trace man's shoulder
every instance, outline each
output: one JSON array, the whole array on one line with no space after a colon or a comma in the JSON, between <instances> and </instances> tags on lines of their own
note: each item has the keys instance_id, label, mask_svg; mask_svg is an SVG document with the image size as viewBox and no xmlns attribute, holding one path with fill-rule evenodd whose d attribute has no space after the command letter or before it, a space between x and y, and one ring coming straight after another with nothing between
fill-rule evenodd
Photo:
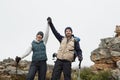
<instances>
[{"instance_id":1,"label":"man's shoulder","mask_svg":"<svg viewBox=\"0 0 120 80\"><path fill-rule=\"evenodd\" d=\"M79 42L80 40L80 38L75 36L74 35L75 42Z\"/></svg>"}]
</instances>

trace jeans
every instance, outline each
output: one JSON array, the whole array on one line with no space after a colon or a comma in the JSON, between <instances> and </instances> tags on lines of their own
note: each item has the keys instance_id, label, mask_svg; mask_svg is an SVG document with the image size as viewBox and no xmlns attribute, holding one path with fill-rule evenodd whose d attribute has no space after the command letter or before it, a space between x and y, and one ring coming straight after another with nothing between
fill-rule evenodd
<instances>
[{"instance_id":1,"label":"jeans","mask_svg":"<svg viewBox=\"0 0 120 80\"><path fill-rule=\"evenodd\" d=\"M25 80L34 80L35 75L38 70L38 80L46 80L46 76L47 66L46 61L32 61L30 67L27 77L27 79Z\"/></svg>"},{"instance_id":2,"label":"jeans","mask_svg":"<svg viewBox=\"0 0 120 80\"><path fill-rule=\"evenodd\" d=\"M64 80L71 80L71 62L69 61L56 59L58 60L55 62L55 65L53 71L51 80L60 80L61 74L61 73L63 70Z\"/></svg>"}]
</instances>

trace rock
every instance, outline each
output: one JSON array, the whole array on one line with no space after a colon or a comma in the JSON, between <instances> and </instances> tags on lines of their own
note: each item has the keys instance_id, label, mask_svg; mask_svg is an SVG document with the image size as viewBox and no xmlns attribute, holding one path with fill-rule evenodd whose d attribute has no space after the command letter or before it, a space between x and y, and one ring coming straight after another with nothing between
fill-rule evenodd
<instances>
[{"instance_id":1,"label":"rock","mask_svg":"<svg viewBox=\"0 0 120 80\"><path fill-rule=\"evenodd\" d=\"M90 55L91 60L96 64L92 65L92 69L95 70L99 71L100 70L111 70L112 74L112 75L116 80L120 80L120 38L116 37L110 37L102 39L101 38L101 43L100 43L98 48L97 48L91 52L91 57Z\"/></svg>"},{"instance_id":2,"label":"rock","mask_svg":"<svg viewBox=\"0 0 120 80\"><path fill-rule=\"evenodd\" d=\"M3 62L4 63L9 63L14 61L15 60L9 57L8 59L4 59Z\"/></svg>"},{"instance_id":3,"label":"rock","mask_svg":"<svg viewBox=\"0 0 120 80\"><path fill-rule=\"evenodd\" d=\"M92 66L90 67L94 70L99 70L97 71L101 70L105 70L105 71L116 67L113 67L116 65L112 64L108 64L102 63L97 63L99 64L95 64Z\"/></svg>"},{"instance_id":4,"label":"rock","mask_svg":"<svg viewBox=\"0 0 120 80\"><path fill-rule=\"evenodd\" d=\"M118 62L117 60L117 64L116 62L118 68L120 69L120 60Z\"/></svg>"},{"instance_id":5,"label":"rock","mask_svg":"<svg viewBox=\"0 0 120 80\"><path fill-rule=\"evenodd\" d=\"M91 60L94 62L99 60L104 59L111 57L111 54L110 54L108 49L100 48L95 49L92 53L91 51L92 56L91 54Z\"/></svg>"},{"instance_id":6,"label":"rock","mask_svg":"<svg viewBox=\"0 0 120 80\"><path fill-rule=\"evenodd\" d=\"M21 69L22 68L23 69L27 67L28 69L28 65L29 67L31 63L25 60L24 61L20 61L19 65Z\"/></svg>"},{"instance_id":7,"label":"rock","mask_svg":"<svg viewBox=\"0 0 120 80\"><path fill-rule=\"evenodd\" d=\"M115 51L120 52L120 43L117 43L111 46L112 51Z\"/></svg>"},{"instance_id":8,"label":"rock","mask_svg":"<svg viewBox=\"0 0 120 80\"><path fill-rule=\"evenodd\" d=\"M4 71L5 74L9 74L14 71L16 70L16 68L11 66L7 66L7 67ZM14 72L14 74L15 74L15 73Z\"/></svg>"},{"instance_id":9,"label":"rock","mask_svg":"<svg viewBox=\"0 0 120 80\"><path fill-rule=\"evenodd\" d=\"M116 62L118 68L114 70L112 70L112 73L114 74L112 74L115 78L116 80L120 80L120 59L118 62L117 60L117 64Z\"/></svg>"},{"instance_id":10,"label":"rock","mask_svg":"<svg viewBox=\"0 0 120 80\"><path fill-rule=\"evenodd\" d=\"M4 64L2 63L4 62L0 61L0 65Z\"/></svg>"},{"instance_id":11,"label":"rock","mask_svg":"<svg viewBox=\"0 0 120 80\"><path fill-rule=\"evenodd\" d=\"M0 69L0 75L4 73L4 69Z\"/></svg>"},{"instance_id":12,"label":"rock","mask_svg":"<svg viewBox=\"0 0 120 80\"><path fill-rule=\"evenodd\" d=\"M4 59L4 60L0 62L1 66L0 64L0 80L5 80L6 77L6 80L14 80L12 79L7 79L12 77L10 76L16 75L16 62L11 58L7 58L9 59ZM23 60L21 61L20 62L17 68L17 75L19 75L23 76L27 75L29 67L28 66L30 65L30 61Z\"/></svg>"},{"instance_id":13,"label":"rock","mask_svg":"<svg viewBox=\"0 0 120 80\"><path fill-rule=\"evenodd\" d=\"M120 57L118 56L112 56L111 58L114 62L116 65L116 62L120 60Z\"/></svg>"},{"instance_id":14,"label":"rock","mask_svg":"<svg viewBox=\"0 0 120 80\"><path fill-rule=\"evenodd\" d=\"M0 78L0 80L12 80L10 78L12 77L9 75L1 75Z\"/></svg>"},{"instance_id":15,"label":"rock","mask_svg":"<svg viewBox=\"0 0 120 80\"><path fill-rule=\"evenodd\" d=\"M4 69L4 66L0 66L0 69Z\"/></svg>"},{"instance_id":16,"label":"rock","mask_svg":"<svg viewBox=\"0 0 120 80\"><path fill-rule=\"evenodd\" d=\"M16 74L16 70L12 70L8 72L10 73L8 74L13 75L17 75L15 74L20 75L26 75L28 72L29 71L17 70L17 72Z\"/></svg>"},{"instance_id":17,"label":"rock","mask_svg":"<svg viewBox=\"0 0 120 80\"><path fill-rule=\"evenodd\" d=\"M113 38L112 37L108 37L108 38L101 39L101 43L99 45L100 48L107 48L112 45L112 40Z\"/></svg>"},{"instance_id":18,"label":"rock","mask_svg":"<svg viewBox=\"0 0 120 80\"><path fill-rule=\"evenodd\" d=\"M11 58L9 58L7 59L2 60L4 61L0 61L0 80L25 80L27 74L30 66L31 62L26 60L21 60L18 65L17 68L17 75L16 72L16 62ZM51 72L49 73L46 74L52 75L51 74L53 67L52 65L49 65L47 66L49 71Z\"/></svg>"},{"instance_id":19,"label":"rock","mask_svg":"<svg viewBox=\"0 0 120 80\"><path fill-rule=\"evenodd\" d=\"M112 76L117 80L120 80L120 69L116 69L111 71L112 72Z\"/></svg>"},{"instance_id":20,"label":"rock","mask_svg":"<svg viewBox=\"0 0 120 80\"><path fill-rule=\"evenodd\" d=\"M97 70L97 68L100 69L100 67L102 67L103 71L105 67L106 69L108 65L108 68L115 68L116 67L115 63L116 65L116 62L120 60L120 38L116 37L111 38L113 37L109 37L107 38L101 39L101 43L100 43L99 47L91 52L91 57L90 55L91 60L96 64L94 65L96 68ZM104 66L101 66L102 65L104 64Z\"/></svg>"},{"instance_id":21,"label":"rock","mask_svg":"<svg viewBox=\"0 0 120 80\"><path fill-rule=\"evenodd\" d=\"M120 52L116 51L111 51L111 56L120 56Z\"/></svg>"}]
</instances>

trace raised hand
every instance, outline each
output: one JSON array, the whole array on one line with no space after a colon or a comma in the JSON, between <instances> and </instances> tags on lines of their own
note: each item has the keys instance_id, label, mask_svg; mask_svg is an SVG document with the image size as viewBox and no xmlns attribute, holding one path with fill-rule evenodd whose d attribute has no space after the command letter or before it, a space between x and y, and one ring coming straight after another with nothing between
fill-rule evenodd
<instances>
[{"instance_id":1,"label":"raised hand","mask_svg":"<svg viewBox=\"0 0 120 80\"><path fill-rule=\"evenodd\" d=\"M51 17L48 17L47 20L49 24L53 22L52 21Z\"/></svg>"}]
</instances>

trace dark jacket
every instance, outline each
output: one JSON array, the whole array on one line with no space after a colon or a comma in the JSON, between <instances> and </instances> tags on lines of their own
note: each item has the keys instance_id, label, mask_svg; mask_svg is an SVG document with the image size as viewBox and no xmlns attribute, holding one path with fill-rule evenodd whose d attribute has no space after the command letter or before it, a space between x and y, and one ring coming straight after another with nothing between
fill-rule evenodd
<instances>
[{"instance_id":1,"label":"dark jacket","mask_svg":"<svg viewBox=\"0 0 120 80\"><path fill-rule=\"evenodd\" d=\"M65 36L63 36L59 33L57 31L52 23L49 24L52 31L55 36L60 43L61 43L61 42L64 37ZM79 44L79 41L75 41L75 50L77 54L77 56L82 56L82 51Z\"/></svg>"}]
</instances>

